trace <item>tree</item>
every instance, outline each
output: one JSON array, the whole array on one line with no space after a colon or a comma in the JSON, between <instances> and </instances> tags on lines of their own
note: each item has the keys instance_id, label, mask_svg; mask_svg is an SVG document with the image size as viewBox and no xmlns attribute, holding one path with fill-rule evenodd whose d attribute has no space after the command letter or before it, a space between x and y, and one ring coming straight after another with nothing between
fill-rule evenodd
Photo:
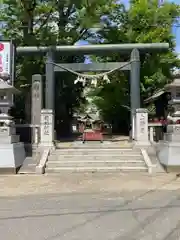
<instances>
[{"instance_id":1,"label":"tree","mask_svg":"<svg viewBox=\"0 0 180 240\"><path fill-rule=\"evenodd\" d=\"M160 7L158 7L159 1L155 0L154 1L145 3L136 1L132 4L128 14L129 18L128 26L129 30L128 35L137 42L168 42L170 46L169 51L164 54L145 54L142 58L142 66L141 75L142 91L143 97L146 97L153 92L158 88L162 88L166 84L168 80L171 76L171 72L174 67L178 67L180 63L175 52L175 38L172 34L172 26L176 18L180 13L180 6L172 3L165 3Z\"/></svg>"},{"instance_id":2,"label":"tree","mask_svg":"<svg viewBox=\"0 0 180 240\"><path fill-rule=\"evenodd\" d=\"M91 35L91 29L94 25L99 23L101 16L110 12L112 0L102 0L98 1L92 0L63 0L65 1L57 0L4 0L0 15L0 20L4 23L4 27L1 31L3 35L4 39L12 39L17 46L40 45L72 45L81 39L85 39ZM16 82L15 83L17 87L22 85L26 86L31 83L31 76L35 73L44 73L44 57L36 56L17 56ZM64 89L60 88L57 90L61 99L66 106L67 112L74 107L74 102L79 105L80 93L76 88L72 88L72 82L75 76L69 76L69 80L66 85L66 96L62 93ZM58 62L71 62L83 60L82 58L78 58L74 56L63 56ZM24 98L25 96L28 104L30 100L29 88L25 88L23 92ZM29 106L27 111L27 115L30 111ZM67 91L71 91L71 93L67 93Z\"/></svg>"},{"instance_id":3,"label":"tree","mask_svg":"<svg viewBox=\"0 0 180 240\"><path fill-rule=\"evenodd\" d=\"M116 44L114 43L144 43L167 42L171 45L167 53L149 53L141 54L141 97L142 101L150 95L156 90L163 87L170 79L171 75L171 71L174 67L178 67L180 62L174 50L175 48L175 39L172 33L172 26L176 19L180 13L180 6L175 4L166 2L160 7L158 5L159 1L157 0L147 1L140 0L135 0L130 2L130 7L127 11L123 4L116 5L112 12L106 17L106 21L104 21L104 27L97 33L99 37L92 41ZM103 89L99 92L102 96L100 105L101 105L103 112L106 112L109 105L109 112L113 113L117 109L122 105L128 105L129 103L127 96L123 96L122 91L109 91L107 97L107 88L111 89L114 82L108 86L105 85ZM117 53L107 58L96 58L96 61L124 61L128 60L129 56ZM116 73L116 77L120 80L116 82L116 87L113 89L121 89L122 73ZM118 107L114 103L114 99L121 99ZM129 84L126 80L125 92L129 91ZM102 106L102 98L104 103ZM127 76L123 76L127 79Z\"/></svg>"}]
</instances>

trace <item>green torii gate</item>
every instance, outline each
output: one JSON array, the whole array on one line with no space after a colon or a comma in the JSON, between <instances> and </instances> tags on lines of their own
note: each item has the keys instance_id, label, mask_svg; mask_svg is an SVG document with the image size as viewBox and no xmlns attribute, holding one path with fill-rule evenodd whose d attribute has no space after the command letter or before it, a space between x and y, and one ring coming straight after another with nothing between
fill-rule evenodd
<instances>
[{"instance_id":1,"label":"green torii gate","mask_svg":"<svg viewBox=\"0 0 180 240\"><path fill-rule=\"evenodd\" d=\"M32 54L46 54L47 59L46 64L46 80L45 103L45 108L50 109L54 111L54 91L55 93L54 72L65 71L61 66L65 66L65 69L70 69L77 72L87 72L91 71L98 72L105 72L118 67L125 71L130 71L130 99L131 105L132 119L133 121L133 113L137 109L141 107L140 100L140 53L153 52L162 52L167 51L169 47L169 43L147 43L143 44L104 44L90 45L80 46L76 45L70 46L41 46L39 47L35 46L17 47L16 52L21 55ZM125 65L125 63L120 62L98 63L95 64L93 63L88 64L80 63L60 64L58 67L58 63L54 63L54 55L56 51L61 55L94 55L92 54L101 55L107 55L110 53L120 53L129 54L130 57L129 64Z\"/></svg>"}]
</instances>

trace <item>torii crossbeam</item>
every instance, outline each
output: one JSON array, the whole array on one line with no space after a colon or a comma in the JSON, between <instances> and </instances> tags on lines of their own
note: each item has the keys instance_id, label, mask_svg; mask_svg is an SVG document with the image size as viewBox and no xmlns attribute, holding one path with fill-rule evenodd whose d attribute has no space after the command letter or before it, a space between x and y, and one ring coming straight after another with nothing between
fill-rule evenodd
<instances>
[{"instance_id":1,"label":"torii crossbeam","mask_svg":"<svg viewBox=\"0 0 180 240\"><path fill-rule=\"evenodd\" d=\"M153 52L163 52L168 51L169 47L169 43L140 43L138 44L135 43L131 44L107 44L87 45L81 46L77 45L69 46L70 45L62 46L33 46L17 47L16 50L17 54L25 55L28 54L46 54L47 58L46 67L46 87L45 108L54 110L54 87L55 89L54 80L54 72L63 70L52 64L54 61L54 53L56 52L60 55L90 55L94 54L99 55L108 55L111 53L121 53L130 55L130 66L122 70L129 70L131 74L130 75L130 85L131 112L133 113L136 109L140 108L140 53ZM80 72L85 71L93 71L106 71L117 66L119 64L119 66L124 63L114 63L94 64L93 63L87 67L83 64L72 63L67 67Z\"/></svg>"}]
</instances>

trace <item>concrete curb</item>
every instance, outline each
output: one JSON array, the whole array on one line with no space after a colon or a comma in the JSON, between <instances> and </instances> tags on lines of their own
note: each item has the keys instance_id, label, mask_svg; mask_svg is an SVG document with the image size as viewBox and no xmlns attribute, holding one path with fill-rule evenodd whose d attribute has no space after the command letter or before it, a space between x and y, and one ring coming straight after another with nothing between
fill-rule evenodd
<instances>
[{"instance_id":1,"label":"concrete curb","mask_svg":"<svg viewBox=\"0 0 180 240\"><path fill-rule=\"evenodd\" d=\"M143 156L145 162L148 168L148 173L151 174L153 173L153 168L157 167L155 166L157 165L153 165L149 156L146 150L142 148L141 147L141 152Z\"/></svg>"},{"instance_id":2,"label":"concrete curb","mask_svg":"<svg viewBox=\"0 0 180 240\"><path fill-rule=\"evenodd\" d=\"M39 163L36 167L36 173L39 174L44 174L45 172L46 162L48 161L48 157L50 153L51 148L48 148L44 150Z\"/></svg>"}]
</instances>

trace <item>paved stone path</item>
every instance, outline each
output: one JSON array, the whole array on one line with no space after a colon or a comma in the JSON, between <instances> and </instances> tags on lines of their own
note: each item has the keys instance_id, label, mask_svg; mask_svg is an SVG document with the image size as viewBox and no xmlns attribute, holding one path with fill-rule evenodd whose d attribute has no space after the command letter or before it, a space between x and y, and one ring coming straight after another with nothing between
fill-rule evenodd
<instances>
[{"instance_id":1,"label":"paved stone path","mask_svg":"<svg viewBox=\"0 0 180 240\"><path fill-rule=\"evenodd\" d=\"M39 176L0 176L0 232L2 240L67 240L123 240L180 240L180 179L176 179L175 175L160 175L152 177L145 174L135 174L86 174Z\"/></svg>"}]
</instances>

